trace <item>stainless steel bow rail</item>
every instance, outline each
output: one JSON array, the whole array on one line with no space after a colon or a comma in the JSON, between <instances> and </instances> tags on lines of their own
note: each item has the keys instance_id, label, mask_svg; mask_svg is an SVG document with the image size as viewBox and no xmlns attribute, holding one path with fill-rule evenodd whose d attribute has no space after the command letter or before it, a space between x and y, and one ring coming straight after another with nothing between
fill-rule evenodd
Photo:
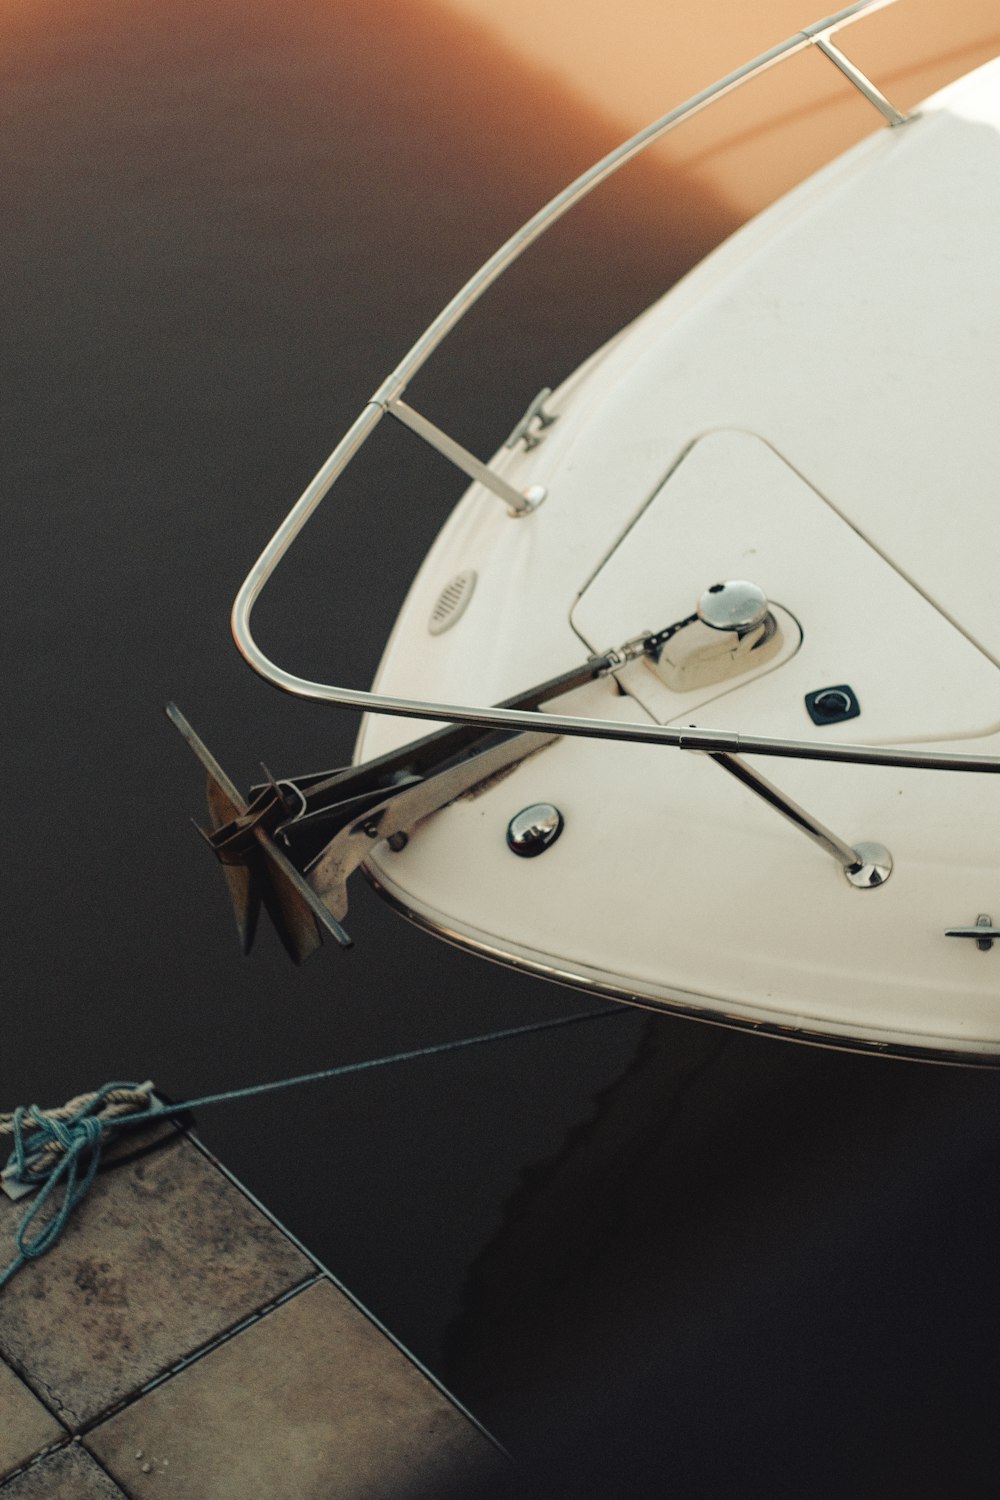
<instances>
[{"instance_id":1,"label":"stainless steel bow rail","mask_svg":"<svg viewBox=\"0 0 1000 1500\"><path fill-rule=\"evenodd\" d=\"M615 652L499 706L485 707L404 699L312 681L286 671L268 658L254 639L249 623L254 604L280 560L337 479L388 413L505 504L511 516L526 524L545 492L537 488L522 493L402 400L409 382L467 311L515 260L574 205L634 157L703 109L795 54L815 46L894 128L907 120L831 40L842 29L896 0L862 0L801 31L720 80L630 138L565 188L498 249L451 300L373 396L274 534L247 577L232 607L232 629L239 651L262 677L291 695L362 711L449 723L457 727L435 733L395 754L358 767L254 788L247 804L176 709L167 710L207 768L212 829L206 836L224 865L245 949L252 940L257 907L263 899L292 955L300 960L318 945L321 928L346 943L339 919L347 908L344 882L376 839L399 843L418 819L560 735L655 744L706 753L833 856L856 886L878 887L892 870L891 856L878 844L846 844L738 757L745 754L879 766L988 773L1000 770L1000 757L779 738L539 713L541 704L623 662ZM510 438L531 444L549 420L542 391Z\"/></svg>"}]
</instances>

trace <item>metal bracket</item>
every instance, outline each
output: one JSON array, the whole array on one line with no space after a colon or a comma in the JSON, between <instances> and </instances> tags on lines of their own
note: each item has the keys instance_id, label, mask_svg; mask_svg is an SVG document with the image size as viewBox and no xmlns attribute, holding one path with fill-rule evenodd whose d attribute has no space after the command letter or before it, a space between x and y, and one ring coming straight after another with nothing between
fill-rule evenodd
<instances>
[{"instance_id":1,"label":"metal bracket","mask_svg":"<svg viewBox=\"0 0 1000 1500\"><path fill-rule=\"evenodd\" d=\"M558 414L545 412L545 403L552 394L552 389L547 387L539 391L511 432L504 445L508 449L514 448L523 440L525 451L529 451L538 446L544 440L545 430L558 420Z\"/></svg>"},{"instance_id":2,"label":"metal bracket","mask_svg":"<svg viewBox=\"0 0 1000 1500\"><path fill-rule=\"evenodd\" d=\"M980 914L974 926L947 930L945 935L951 937L969 938L974 940L978 949L985 952L991 950L994 942L1000 940L1000 928L994 927L991 917L987 914Z\"/></svg>"},{"instance_id":3,"label":"metal bracket","mask_svg":"<svg viewBox=\"0 0 1000 1500\"><path fill-rule=\"evenodd\" d=\"M416 824L499 772L514 765L555 740L557 735L543 733L490 736L486 744L442 769L399 790L393 790L337 832L305 873L313 890L339 921L347 914L347 880L377 844L387 841L392 848L401 850Z\"/></svg>"}]
</instances>

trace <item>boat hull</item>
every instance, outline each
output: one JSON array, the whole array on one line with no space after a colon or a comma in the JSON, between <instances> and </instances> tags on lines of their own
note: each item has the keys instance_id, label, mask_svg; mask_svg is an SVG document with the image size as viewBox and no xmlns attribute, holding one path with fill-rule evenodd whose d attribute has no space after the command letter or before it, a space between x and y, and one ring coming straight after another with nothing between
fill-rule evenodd
<instances>
[{"instance_id":1,"label":"boat hull","mask_svg":"<svg viewBox=\"0 0 1000 1500\"><path fill-rule=\"evenodd\" d=\"M994 268L1000 237L1000 68L993 64L934 98L911 123L864 143L749 225L554 394L543 444L502 451L491 466L517 488L544 487L544 503L517 520L474 484L433 546L396 624L375 684L377 692L439 702L497 703L581 657L682 617L718 578L752 577L784 613L787 650L767 664L732 679L678 694L643 660L560 701L557 710L590 718L990 754L1000 750L1000 629L994 599L1000 552L993 516L1000 428L993 418L1000 303ZM422 823L403 850L374 849L366 870L381 893L423 926L495 960L631 1002L801 1040L979 1064L1000 1061L1000 948L947 935L999 907L997 781L988 775L781 761L764 767L782 792L852 846L875 841L892 851L892 877L879 889L858 889L817 846L701 755L663 747L565 739ZM504 838L511 817L538 802L559 808L564 831L540 859L515 859ZM851 684L862 712L844 723L811 725L805 700L831 684ZM367 717L358 756L381 754L415 735L413 721ZM440 612L461 578L462 607L442 630Z\"/></svg>"}]
</instances>

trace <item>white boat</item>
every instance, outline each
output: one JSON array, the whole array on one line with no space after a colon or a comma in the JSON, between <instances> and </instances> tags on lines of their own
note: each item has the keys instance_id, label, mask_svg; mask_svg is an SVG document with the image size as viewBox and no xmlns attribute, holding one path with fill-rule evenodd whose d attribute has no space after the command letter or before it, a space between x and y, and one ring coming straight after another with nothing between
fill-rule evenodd
<instances>
[{"instance_id":1,"label":"white boat","mask_svg":"<svg viewBox=\"0 0 1000 1500\"><path fill-rule=\"evenodd\" d=\"M307 956L324 930L343 941L347 877L359 867L395 907L431 931L490 958L623 1001L827 1045L982 1065L1000 1062L1000 807L990 774L1000 770L1000 545L996 517L1000 470L1000 61L976 70L904 116L840 51L839 32L889 0L867 0L807 28L640 132L559 195L485 264L378 390L262 554L234 604L233 634L251 666L286 692L364 712L354 768L269 783L244 801L176 711L172 714L210 770L211 842L225 865L246 947L261 893L295 957ZM807 48L817 48L871 104L886 125L746 225L558 389L541 393L489 463L476 459L403 400L409 381L472 303L547 227L627 160L721 96ZM337 478L385 416L400 421L466 472L473 482L428 553L390 636L372 694L306 680L270 662L251 635L251 610L270 573Z\"/></svg>"}]
</instances>

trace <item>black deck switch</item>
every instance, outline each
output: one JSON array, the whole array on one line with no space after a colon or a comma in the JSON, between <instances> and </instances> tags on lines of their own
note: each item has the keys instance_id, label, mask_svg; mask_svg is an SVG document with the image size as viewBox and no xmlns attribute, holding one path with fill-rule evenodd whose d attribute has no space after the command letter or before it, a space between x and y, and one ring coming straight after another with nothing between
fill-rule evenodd
<instances>
[{"instance_id":1,"label":"black deck switch","mask_svg":"<svg viewBox=\"0 0 1000 1500\"><path fill-rule=\"evenodd\" d=\"M852 688L845 684L841 684L823 688L807 694L805 698L805 705L813 722L818 725L825 725L842 722L859 716L861 710L857 697Z\"/></svg>"}]
</instances>

